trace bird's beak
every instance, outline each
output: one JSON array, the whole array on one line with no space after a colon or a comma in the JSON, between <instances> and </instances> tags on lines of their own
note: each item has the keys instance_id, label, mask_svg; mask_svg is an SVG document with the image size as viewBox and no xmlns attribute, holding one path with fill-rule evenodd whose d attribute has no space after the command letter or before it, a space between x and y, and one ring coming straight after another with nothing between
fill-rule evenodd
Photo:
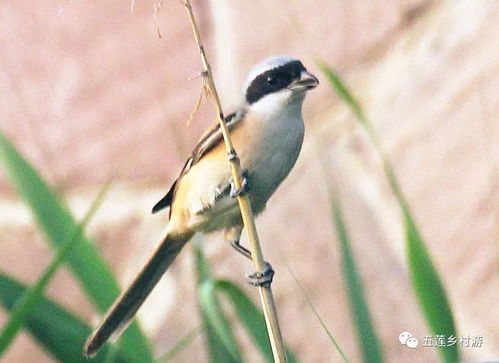
<instances>
[{"instance_id":1,"label":"bird's beak","mask_svg":"<svg viewBox=\"0 0 499 363\"><path fill-rule=\"evenodd\" d=\"M314 88L318 86L319 82L317 78L312 74L307 71L303 70L300 75L300 79L293 83L290 88L293 89L298 89L309 90Z\"/></svg>"}]
</instances>

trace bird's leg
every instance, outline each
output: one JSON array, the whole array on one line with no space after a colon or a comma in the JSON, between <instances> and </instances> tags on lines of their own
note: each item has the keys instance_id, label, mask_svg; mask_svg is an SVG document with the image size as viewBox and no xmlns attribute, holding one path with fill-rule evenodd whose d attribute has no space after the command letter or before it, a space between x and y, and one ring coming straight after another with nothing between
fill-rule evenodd
<instances>
[{"instance_id":1,"label":"bird's leg","mask_svg":"<svg viewBox=\"0 0 499 363\"><path fill-rule=\"evenodd\" d=\"M274 272L270 263L264 262L264 269L261 273L256 271L252 273L246 275L248 283L254 286L261 286L266 287L270 286L273 280ZM250 251L246 248L240 244L240 238L242 231L242 227L233 227L225 231L225 238L231 245L235 250L247 258L252 260L252 256Z\"/></svg>"},{"instance_id":2,"label":"bird's leg","mask_svg":"<svg viewBox=\"0 0 499 363\"><path fill-rule=\"evenodd\" d=\"M251 252L248 249L241 245L240 244L239 240L237 240L231 242L231 246L238 252L249 259L252 260Z\"/></svg>"},{"instance_id":3,"label":"bird's leg","mask_svg":"<svg viewBox=\"0 0 499 363\"><path fill-rule=\"evenodd\" d=\"M236 226L234 227L225 229L224 234L225 240L230 243L230 244L236 251L240 253L247 258L251 260L252 259L250 251L244 247L240 245L240 238L242 233L243 227L241 226Z\"/></svg>"},{"instance_id":4,"label":"bird's leg","mask_svg":"<svg viewBox=\"0 0 499 363\"><path fill-rule=\"evenodd\" d=\"M240 189L236 188L233 178L231 178L230 183L231 186L230 195L233 198L246 194L250 190L250 186L248 174L249 174L247 169L243 169L241 172L242 180L242 184Z\"/></svg>"}]
</instances>

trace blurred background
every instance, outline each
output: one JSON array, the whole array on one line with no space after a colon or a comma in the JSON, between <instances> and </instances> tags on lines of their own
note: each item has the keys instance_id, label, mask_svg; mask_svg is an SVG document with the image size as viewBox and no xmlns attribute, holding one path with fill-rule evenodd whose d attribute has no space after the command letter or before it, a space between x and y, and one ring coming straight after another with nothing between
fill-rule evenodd
<instances>
[{"instance_id":1,"label":"blurred background","mask_svg":"<svg viewBox=\"0 0 499 363\"><path fill-rule=\"evenodd\" d=\"M290 275L291 269L352 363L361 359L342 276L340 254L332 219L328 187L334 187L340 195L353 251L387 362L438 362L436 347L409 349L398 342L399 333L407 331L420 338L432 334L420 311L408 276L400 211L388 185L377 153L345 104L335 95L315 61L322 60L335 68L359 100L373 124L388 155L448 293L459 335L483 335L483 346L461 349L463 361L499 361L498 193L499 137L499 2L492 0L318 0L314 1L214 0L193 2L224 105L227 110L239 100L242 84L251 66L269 56L283 54L298 57L322 84L308 95L304 107L306 138L298 163L257 222L265 257L277 271L273 288L286 342L303 362L337 362L342 361ZM180 1L57 1L39 2L20 0L0 4L0 129L63 196L79 219L108 179L112 178L112 189L87 230L124 286L141 266L167 222L167 212L152 216L149 211L175 180L190 150L214 117L211 103L205 101L189 126L185 124L201 91L200 62L187 17ZM187 247L160 283L138 316L158 355L200 324L197 310L192 248ZM16 196L0 166L0 269L26 283L35 281L54 255L33 221L29 208ZM215 275L238 282L258 304L258 291L241 283L252 266L223 242L221 234L212 234L202 241ZM46 294L92 325L100 319L68 270L60 270ZM21 333L3 357L6 362L54 362L27 333ZM174 361L207 361L203 340L197 337ZM241 331L246 360L257 363L261 358ZM7 321L7 313L0 309L0 326Z\"/></svg>"}]
</instances>

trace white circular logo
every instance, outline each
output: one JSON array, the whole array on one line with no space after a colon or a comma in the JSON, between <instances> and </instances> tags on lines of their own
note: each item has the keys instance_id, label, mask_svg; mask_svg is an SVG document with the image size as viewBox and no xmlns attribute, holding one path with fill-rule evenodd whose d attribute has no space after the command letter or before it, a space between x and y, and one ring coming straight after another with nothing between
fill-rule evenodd
<instances>
[{"instance_id":1,"label":"white circular logo","mask_svg":"<svg viewBox=\"0 0 499 363\"><path fill-rule=\"evenodd\" d=\"M408 332L402 332L399 336L399 338L400 344L405 345L408 339L412 337L412 334Z\"/></svg>"}]
</instances>

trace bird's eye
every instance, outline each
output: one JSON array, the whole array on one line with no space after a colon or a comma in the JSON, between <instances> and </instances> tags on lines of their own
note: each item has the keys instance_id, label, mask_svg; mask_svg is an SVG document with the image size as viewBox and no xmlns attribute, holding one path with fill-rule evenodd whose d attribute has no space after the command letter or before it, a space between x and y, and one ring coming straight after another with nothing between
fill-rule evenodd
<instances>
[{"instance_id":1,"label":"bird's eye","mask_svg":"<svg viewBox=\"0 0 499 363\"><path fill-rule=\"evenodd\" d=\"M277 81L278 80L277 77L273 76L268 76L267 79L267 83L270 85L274 85Z\"/></svg>"}]
</instances>

